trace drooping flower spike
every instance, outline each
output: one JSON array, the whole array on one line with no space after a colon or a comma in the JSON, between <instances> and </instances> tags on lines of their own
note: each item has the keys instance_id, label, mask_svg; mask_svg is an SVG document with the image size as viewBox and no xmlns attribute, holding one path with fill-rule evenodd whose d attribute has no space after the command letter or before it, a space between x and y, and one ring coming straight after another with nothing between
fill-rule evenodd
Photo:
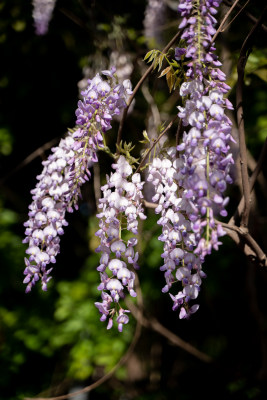
<instances>
[{"instance_id":1,"label":"drooping flower spike","mask_svg":"<svg viewBox=\"0 0 267 400\"><path fill-rule=\"evenodd\" d=\"M98 288L101 292L102 302L96 302L95 304L101 314L101 321L105 321L108 317L108 330L112 327L115 315L119 331L122 331L123 325L129 322L128 310L124 310L118 302L125 297L124 291L125 287L131 296L135 297L134 285L135 275L132 268L138 269L138 259L139 255L135 248L137 244L138 224L138 219L146 219L141 201L143 197L142 192L144 182L141 182L141 178L139 173L133 173L132 168L124 156L120 156L115 164L111 165L115 171L109 178L107 175L107 184L102 187L103 197L99 201L99 205L100 213L96 215L99 219L99 229L96 233L101 242L96 251L101 253L100 264L96 269L100 272L101 282Z\"/></svg>"},{"instance_id":2,"label":"drooping flower spike","mask_svg":"<svg viewBox=\"0 0 267 400\"><path fill-rule=\"evenodd\" d=\"M26 276L23 282L27 284L26 292L29 292L34 284L41 278L43 291L47 289L47 282L51 279L49 275L52 269L48 265L56 262L56 256L59 252L60 235L64 234L64 228L67 224L65 217L66 211L71 212L78 207L78 201L81 196L81 187L90 177L89 167L98 160L96 155L97 149L103 147L103 136L111 127L111 122L114 115L118 115L126 105L127 97L130 92L130 85L128 80L118 85L114 76L115 70L103 71L103 75L108 76L106 81L98 73L94 79L88 81L88 87L83 93L84 98L78 102L76 126L74 130L69 132L66 138L61 140L58 146L52 149L52 153L43 164L43 172L37 177L38 181L35 189L31 191L33 200L29 208L29 220L24 224L26 227L24 243L29 243L27 251L28 256L25 260L26 267L24 272Z\"/></svg>"},{"instance_id":3,"label":"drooping flower spike","mask_svg":"<svg viewBox=\"0 0 267 400\"><path fill-rule=\"evenodd\" d=\"M185 65L185 79L180 88L182 103L178 108L178 114L184 128L182 139L178 145L155 157L149 167L147 181L153 184L155 191L153 201L157 203L156 213L161 215L157 223L163 228L159 240L163 242L163 264L160 268L164 273L166 283L162 290L169 293L173 303L173 311L179 310L179 318L187 318L199 309L199 305L193 302L198 298L202 281L206 276L202 269L206 255L221 244L220 237L225 234L220 223L214 220L216 215L227 216L226 206L229 200L225 195L227 184L232 183L230 168L234 161L231 152L231 122L225 111L233 108L226 96L229 89L212 41L215 30L217 8L222 0L181 0L178 9L182 17L180 26L185 47L175 49L175 59ZM131 86L128 80L118 84L114 75L115 68L102 72L106 79L97 74L82 93L83 99L78 102L76 126L43 163L43 172L37 177L39 181L32 192L33 198L26 227L26 237L24 242L28 243L25 273L26 292L41 278L43 291L47 289L47 283L51 278L49 264L55 263L59 248L60 237L66 225L65 214L78 208L78 200L81 195L81 185L90 178L89 166L98 161L97 150L103 148L103 136L111 127L111 121L126 105L127 97L131 92ZM120 332L129 321L128 310L124 309L121 302L127 292L135 298L134 282L139 256L136 250L138 229L138 219L145 219L142 204L142 191L144 183L138 173L133 173L133 168L122 154L112 165L114 171L107 178L107 183L102 187L103 197L99 201L99 229L96 233L100 240L100 244L96 251L101 254L98 269L101 281L98 288L103 301L95 303L101 315L101 321L107 321L107 329L111 328L115 319ZM52 8L46 7L46 17L40 25L39 32L46 31ZM51 5L52 1L38 1L33 3ZM174 294L170 293L178 284L179 288Z\"/></svg>"},{"instance_id":4,"label":"drooping flower spike","mask_svg":"<svg viewBox=\"0 0 267 400\"><path fill-rule=\"evenodd\" d=\"M57 0L33 0L33 17L35 29L37 35L44 35L47 33L49 25L50 20L51 20L56 1Z\"/></svg>"},{"instance_id":5,"label":"drooping flower spike","mask_svg":"<svg viewBox=\"0 0 267 400\"><path fill-rule=\"evenodd\" d=\"M220 63L215 53L215 47L212 41L212 37L216 31L214 26L217 21L214 16L220 3L218 0L194 0L190 2L182 0L178 7L183 19L180 25L184 30L182 37L187 43L185 57L189 60L187 74L187 80L181 85L180 94L184 103L184 107L178 107L179 111L178 115L187 129L184 133L182 143L176 148L180 153L179 158L183 163L181 185L187 192L187 198L191 200L193 211L189 217L194 223L194 230L198 238L196 253L204 260L205 255L210 253L212 248L217 249L220 243L218 238L224 234L220 225L215 225L214 214L219 214L223 217L227 215L226 206L229 200L224 194L228 183L232 183L232 179L229 174L231 166L234 162L231 154L230 145L233 140L231 133L232 123L225 113L225 109L233 109L232 104L224 97L230 88L225 82L225 74L219 69ZM201 236L205 230L205 238Z\"/></svg>"},{"instance_id":6,"label":"drooping flower spike","mask_svg":"<svg viewBox=\"0 0 267 400\"><path fill-rule=\"evenodd\" d=\"M180 291L175 296L170 293L173 303L173 311L180 310L179 317L183 318L197 311L199 304L191 304L191 301L196 299L199 293L202 280L206 276L202 269L202 262L200 258L194 254L194 250L197 243L197 238L193 228L193 223L189 220L188 216L192 209L191 205L186 196L186 191L178 184L180 177L179 171L181 166L176 156L176 148L168 148L167 156L160 158L155 158L149 168L148 180L154 185L155 190L155 194L152 200L158 204L155 213L161 215L157 223L162 226L162 233L158 239L164 243L164 251L162 255L164 263L160 270L165 272L164 273L166 283L161 292L169 292L173 285L180 281Z\"/></svg>"},{"instance_id":7,"label":"drooping flower spike","mask_svg":"<svg viewBox=\"0 0 267 400\"><path fill-rule=\"evenodd\" d=\"M161 268L165 275L166 285L162 291L169 291L175 282L181 281L183 289L176 295L169 294L174 302L173 310L180 309L179 318L186 318L198 309L198 305L191 306L190 302L198 296L202 278L206 276L201 267L207 254L211 253L212 249L217 250L221 243L219 238L225 234L220 224L215 223L215 215L227 216L226 206L229 200L224 194L228 183L233 183L230 174L230 167L234 163L230 150L230 144L233 139L231 135L231 122L224 110L233 108L231 103L224 97L230 88L225 82L225 74L218 68L221 64L218 60L212 38L216 31L214 27L216 21L215 17L220 1L214 0L181 0L178 9L183 18L180 26L183 30L182 38L186 43L185 48L176 48L175 53L178 62L183 56L187 67L185 79L180 88L180 93L183 105L178 107L178 114L185 129L181 142L174 151L169 149L167 158L154 160L150 170L149 180L154 184L156 193L153 200L159 204L155 212L162 214L158 222L162 227L162 235L158 238L164 242L164 264Z\"/></svg>"}]
</instances>

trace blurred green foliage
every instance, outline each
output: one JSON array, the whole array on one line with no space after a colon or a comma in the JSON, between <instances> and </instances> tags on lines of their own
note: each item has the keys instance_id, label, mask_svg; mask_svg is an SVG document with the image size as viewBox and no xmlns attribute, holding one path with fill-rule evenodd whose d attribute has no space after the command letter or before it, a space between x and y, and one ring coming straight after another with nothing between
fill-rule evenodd
<instances>
[{"instance_id":1,"label":"blurred green foliage","mask_svg":"<svg viewBox=\"0 0 267 400\"><path fill-rule=\"evenodd\" d=\"M1 154L5 156L9 155L12 151L12 137L8 130L4 128L0 129L0 154Z\"/></svg>"}]
</instances>

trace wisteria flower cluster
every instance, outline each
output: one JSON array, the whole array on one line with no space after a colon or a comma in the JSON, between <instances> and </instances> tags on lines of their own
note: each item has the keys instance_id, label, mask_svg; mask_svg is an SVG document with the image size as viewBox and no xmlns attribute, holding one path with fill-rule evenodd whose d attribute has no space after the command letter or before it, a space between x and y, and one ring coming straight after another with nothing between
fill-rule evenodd
<instances>
[{"instance_id":1,"label":"wisteria flower cluster","mask_svg":"<svg viewBox=\"0 0 267 400\"><path fill-rule=\"evenodd\" d=\"M183 289L176 296L170 295L174 303L173 310L180 308L180 318L186 318L197 309L198 305L190 306L189 301L197 298L202 278L206 276L201 267L206 255L211 253L212 249L217 250L220 243L219 238L225 234L221 225L215 221L214 215L226 216L227 212L225 208L229 200L224 194L228 183L232 182L229 172L233 159L230 150L230 143L233 139L231 135L231 121L225 114L225 109L233 109L232 105L224 96L229 89L225 82L225 76L219 68L221 64L214 53L215 48L212 42L212 36L215 32L214 25L217 20L213 17L220 2L216 0L182 0L177 8L183 17L180 27L184 29L182 38L187 44L186 48L177 48L175 52L177 61L181 61L181 55L185 57L187 66L186 79L180 87L180 94L183 101L183 106L178 106L178 115L182 121L183 126L187 128L184 132L183 137L173 156L173 152L169 152L168 158L154 160L150 170L150 178L156 189L154 200L160 202L155 212L161 212L161 217L158 222L163 228L163 232L159 239L164 241L164 264L161 269L165 272L166 285L162 291L168 291L175 280L173 273L175 272L176 280L181 281Z\"/></svg>"},{"instance_id":2,"label":"wisteria flower cluster","mask_svg":"<svg viewBox=\"0 0 267 400\"><path fill-rule=\"evenodd\" d=\"M50 20L51 20L56 1L57 0L33 0L33 17L35 29L37 35L44 35L47 33Z\"/></svg>"},{"instance_id":3,"label":"wisteria flower cluster","mask_svg":"<svg viewBox=\"0 0 267 400\"><path fill-rule=\"evenodd\" d=\"M105 321L108 317L108 329L112 327L114 315L117 315L116 321L120 332L124 324L130 320L127 314L130 310L124 310L119 304L120 298L124 298L124 294L123 290L126 288L131 296L135 297L134 285L135 275L133 271L128 267L139 268L137 263L139 255L135 248L137 244L138 224L138 219L146 219L141 201L143 197L142 192L144 182L141 182L141 178L139 173L132 174L132 167L127 161L124 156L120 156L117 161L112 166L115 171L110 177L107 177L107 184L102 187L103 198L99 200L99 208L101 211L97 216L100 220L99 224L100 228L95 234L101 239L101 245L95 250L101 253L100 264L97 269L100 273L101 279L101 283L98 288L102 293L102 302L95 303L101 314L101 321Z\"/></svg>"},{"instance_id":4,"label":"wisteria flower cluster","mask_svg":"<svg viewBox=\"0 0 267 400\"><path fill-rule=\"evenodd\" d=\"M182 104L178 106L178 114L183 126L182 137L176 147L165 148L154 157L148 168L146 182L151 183L154 189L152 200L156 205L155 211L159 216L158 223L163 230L158 239L163 242L162 265L159 269L164 272L165 284L162 291L170 294L174 311L179 310L179 319L187 318L198 310L199 305L193 302L198 298L203 278L207 277L202 268L206 256L219 247L221 238L225 233L221 225L215 218L218 214L224 218L227 214L226 207L229 200L225 193L228 184L232 183L230 168L234 162L231 152L231 122L225 112L233 106L226 97L229 87L225 82L225 75L220 69L221 64L216 54L212 36L215 32L215 15L221 0L181 0L178 7L182 20L179 27L183 32L181 37L185 46L175 48L176 65L183 63L184 80L179 88ZM105 134L111 127L112 120L126 107L128 96L132 93L130 80L118 85L114 67L95 76L81 94L83 98L78 102L76 126L59 144L43 164L43 171L38 177L38 183L32 192L33 198L26 227L26 237L24 242L28 244L24 281L27 285L27 293L41 277L43 291L46 290L52 268L46 267L51 263L55 263L55 258L59 251L59 238L67 224L64 214L78 208L78 201L81 196L81 187L90 177L89 167L98 160L97 151L105 148ZM121 301L127 293L132 297L136 296L134 285L139 256L137 249L139 219L145 220L143 190L144 183L139 172L134 173L133 158L119 154L129 154L119 146L114 156L113 170L102 188L102 196L98 205L99 228L96 233L101 243L95 251L101 254L98 269L101 282L97 289L101 292L101 301L94 303L101 314L100 321L107 321L107 329L111 328L115 321L120 332L129 320L128 313ZM153 9L161 9L164 3L154 0L148 3ZM175 294L171 293L178 283L179 287ZM165 70L171 71L171 66Z\"/></svg>"},{"instance_id":5,"label":"wisteria flower cluster","mask_svg":"<svg viewBox=\"0 0 267 400\"><path fill-rule=\"evenodd\" d=\"M56 262L55 258L60 249L59 244L60 240L59 235L63 235L63 227L67 225L65 218L66 211L72 212L74 208L78 209L78 201L81 196L81 187L90 177L89 167L98 160L96 153L98 148L103 147L103 134L111 128L111 120L116 115L126 106L127 97L131 92L129 81L125 81L121 84L117 84L114 74L115 70L101 72L109 79L105 80L98 74L92 79L88 81L88 87L83 93L83 100L80 100L76 111L77 125L75 129L69 132L66 138L61 140L58 147L52 148L52 153L43 164L44 168L41 174L37 176L38 182L35 189L31 191L33 200L29 208L29 220L24 224L26 227L24 243L30 243L26 252L30 257L25 259L26 266L24 283L27 283L27 292L31 290L32 286L41 278L43 291L47 289L47 283L50 278L51 268L47 269L47 265Z\"/></svg>"},{"instance_id":6,"label":"wisteria flower cluster","mask_svg":"<svg viewBox=\"0 0 267 400\"><path fill-rule=\"evenodd\" d=\"M182 120L184 126L188 127L183 137L182 142L177 149L180 153L179 158L183 163L182 172L183 176L181 184L187 191L187 196L191 201L193 211L189 217L194 223L194 230L198 235L198 245L196 251L204 261L205 254L210 254L212 248L217 249L219 244L218 238L224 234L220 224L216 225L214 219L214 212L223 216L228 215L225 207L229 200L224 194L228 183L233 183L229 174L231 166L234 162L230 149L230 144L233 139L231 135L231 129L232 123L225 113L225 109L233 109L232 104L224 96L230 88L225 82L225 74L218 68L221 64L214 53L215 49L211 36L215 33L214 25L216 21L215 17L220 1L216 0L198 0L193 2L181 1L178 8L183 18L180 27L185 27L182 37L187 43L187 50L185 56L191 60L188 64L187 81L181 85L180 94L184 102L184 107L178 107L179 111L178 115ZM205 227L206 237L200 238Z\"/></svg>"},{"instance_id":7,"label":"wisteria flower cluster","mask_svg":"<svg viewBox=\"0 0 267 400\"><path fill-rule=\"evenodd\" d=\"M158 239L164 243L164 251L162 255L164 263L160 270L164 272L166 284L161 291L168 292L175 282L180 281L183 288L176 296L170 295L174 303L173 310L180 309L179 317L183 318L197 311L199 305L188 306L190 300L195 300L198 296L202 279L206 276L202 269L202 261L194 252L197 242L197 237L193 228L193 224L188 217L193 210L190 202L187 197L187 191L178 185L181 175L179 171L182 166L180 160L176 158L176 148L168 148L167 157L162 158L155 158L149 168L149 174L147 180L151 182L155 188L155 196L151 199L159 205L155 210L156 214L161 214L158 224L162 226L162 233Z\"/></svg>"},{"instance_id":8,"label":"wisteria flower cluster","mask_svg":"<svg viewBox=\"0 0 267 400\"><path fill-rule=\"evenodd\" d=\"M144 24L144 35L146 38L148 40L156 42L159 45L161 45L163 40L162 33L160 27L163 26L166 18L166 13L167 3L163 0L148 0L147 5L145 11L145 16L143 24Z\"/></svg>"}]
</instances>

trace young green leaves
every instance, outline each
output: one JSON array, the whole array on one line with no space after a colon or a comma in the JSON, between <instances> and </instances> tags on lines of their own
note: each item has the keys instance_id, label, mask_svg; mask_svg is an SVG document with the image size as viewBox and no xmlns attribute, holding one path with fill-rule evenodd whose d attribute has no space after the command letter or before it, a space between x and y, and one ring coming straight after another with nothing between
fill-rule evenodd
<instances>
[{"instance_id":1,"label":"young green leaves","mask_svg":"<svg viewBox=\"0 0 267 400\"><path fill-rule=\"evenodd\" d=\"M180 64L174 59L169 59L168 53L163 53L158 50L151 50L145 55L144 60L147 60L148 63L152 62L153 70L158 68L158 72L162 71L158 78L160 78L166 75L166 79L170 94L174 90L179 87L181 82L182 82L183 70L182 64ZM164 60L169 65L161 71L163 64Z\"/></svg>"}]
</instances>

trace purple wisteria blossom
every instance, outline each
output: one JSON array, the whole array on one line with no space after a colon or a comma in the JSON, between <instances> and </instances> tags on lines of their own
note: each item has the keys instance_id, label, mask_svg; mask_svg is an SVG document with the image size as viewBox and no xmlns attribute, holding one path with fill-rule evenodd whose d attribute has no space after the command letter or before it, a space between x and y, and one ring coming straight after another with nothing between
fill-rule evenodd
<instances>
[{"instance_id":1,"label":"purple wisteria blossom","mask_svg":"<svg viewBox=\"0 0 267 400\"><path fill-rule=\"evenodd\" d=\"M233 109L232 104L224 97L230 88L225 82L225 74L218 68L221 64L216 56L212 37L216 31L214 27L216 10L221 0L181 0L178 9L183 18L180 26L183 30L182 38L186 44L184 48L177 48L175 52L176 59L180 61L183 56L187 66L185 80L179 89L183 105L178 107L178 114L185 128L181 142L176 149L169 149L167 156L154 159L150 167L148 180L152 182L156 191L153 201L157 203L156 213L162 214L158 222L162 227L162 233L158 239L164 241L164 264L161 268L165 275L166 285L162 291L168 292L175 282L181 282L183 288L176 295L170 294L173 301L173 310L180 309L179 318L187 318L199 308L197 304L191 306L190 301L197 298L200 288L202 278L206 276L201 267L207 255L221 244L220 237L225 234L220 224L215 222L215 215L227 216L226 206L229 200L224 194L228 184L233 182L230 176L230 168L234 161L230 151L232 123L225 113L225 109Z\"/></svg>"},{"instance_id":2,"label":"purple wisteria blossom","mask_svg":"<svg viewBox=\"0 0 267 400\"><path fill-rule=\"evenodd\" d=\"M225 113L225 109L233 109L232 104L224 96L230 88L225 82L225 74L218 68L221 64L218 60L212 40L212 36L216 31L214 27L216 20L214 16L221 0L210 0L188 1L182 0L178 7L183 19L180 25L184 30L182 37L187 43L185 56L189 61L187 65L186 81L181 85L180 94L183 100L183 106L179 108L178 114L187 130L184 132L182 141L176 149L180 152L179 159L182 163L181 176L179 184L187 191L186 195L190 202L192 207L189 217L193 223L193 228L197 238L197 247L195 251L202 260L211 252L212 248L217 250L220 243L219 239L224 233L221 225L215 223L214 214L223 216L227 216L226 206L229 200L224 194L228 183L232 183L232 179L229 174L231 166L234 162L230 150L230 145L233 140L231 133L232 123Z\"/></svg>"},{"instance_id":3,"label":"purple wisteria blossom","mask_svg":"<svg viewBox=\"0 0 267 400\"><path fill-rule=\"evenodd\" d=\"M115 69L102 72L108 78L104 80L98 73L94 79L88 81L88 87L83 93L83 101L79 101L76 113L77 118L75 130L69 132L66 138L61 140L58 146L52 149L52 153L43 164L43 172L37 177L38 181L36 188L32 190L32 202L29 208L29 220L25 222L26 232L26 237L23 242L30 244L26 252L28 256L25 260L26 267L24 272L26 276L23 282L27 284L26 292L29 292L34 284L41 278L43 290L47 290L47 283L50 279L49 273L53 270L48 265L56 262L56 256L59 252L60 235L64 234L64 228L67 224L65 217L66 211L71 212L78 207L78 201L81 196L81 187L90 177L89 167L98 160L95 152L103 147L103 135L111 126L111 121L114 115L118 115L126 105L127 98L130 92L130 85L128 80L119 85L114 76Z\"/></svg>"},{"instance_id":4,"label":"purple wisteria blossom","mask_svg":"<svg viewBox=\"0 0 267 400\"><path fill-rule=\"evenodd\" d=\"M132 174L132 168L124 156L120 156L117 161L112 166L115 171L107 179L107 184L102 187L103 198L99 200L99 205L100 213L96 215L99 219L99 229L96 233L101 242L96 251L101 253L100 263L97 269L100 273L101 283L98 288L101 292L102 302L96 302L95 304L101 314L101 321L105 321L108 317L108 330L112 327L115 316L119 331L122 331L123 325L129 322L129 317L125 314L130 312L122 308L118 301L125 296L123 290L126 288L130 295L135 297L134 285L135 275L132 269L128 268L131 266L135 269L139 268L137 263L139 255L135 248L137 243L138 225L138 218L145 219L141 201L143 197L142 193L143 183L139 173Z\"/></svg>"},{"instance_id":5,"label":"purple wisteria blossom","mask_svg":"<svg viewBox=\"0 0 267 400\"><path fill-rule=\"evenodd\" d=\"M57 0L33 0L33 17L35 29L37 35L44 35L47 33L50 20L51 20L56 1Z\"/></svg>"},{"instance_id":6,"label":"purple wisteria blossom","mask_svg":"<svg viewBox=\"0 0 267 400\"><path fill-rule=\"evenodd\" d=\"M194 250L197 243L197 238L193 228L193 223L189 220L188 216L193 210L187 196L187 191L179 187L181 162L176 157L176 148L169 148L168 153L165 157L155 158L149 168L148 181L154 185L155 190L155 194L152 200L158 204L155 212L161 216L157 223L162 226L162 233L158 239L164 243L164 251L162 255L164 263L160 270L164 271L164 275L166 283L162 290L165 293L169 291L174 283L180 282L181 288L177 295L170 295L174 303L173 310L180 309L180 318L184 318L197 311L199 304L190 305L191 301L196 299L199 293L202 280L206 275L202 270L202 263L200 257L194 254Z\"/></svg>"},{"instance_id":7,"label":"purple wisteria blossom","mask_svg":"<svg viewBox=\"0 0 267 400\"><path fill-rule=\"evenodd\" d=\"M167 3L163 0L148 0L147 5L145 11L145 17L143 22L144 28L144 35L147 41L155 42L158 45L163 45L163 37L161 28L164 24L166 19Z\"/></svg>"}]
</instances>

